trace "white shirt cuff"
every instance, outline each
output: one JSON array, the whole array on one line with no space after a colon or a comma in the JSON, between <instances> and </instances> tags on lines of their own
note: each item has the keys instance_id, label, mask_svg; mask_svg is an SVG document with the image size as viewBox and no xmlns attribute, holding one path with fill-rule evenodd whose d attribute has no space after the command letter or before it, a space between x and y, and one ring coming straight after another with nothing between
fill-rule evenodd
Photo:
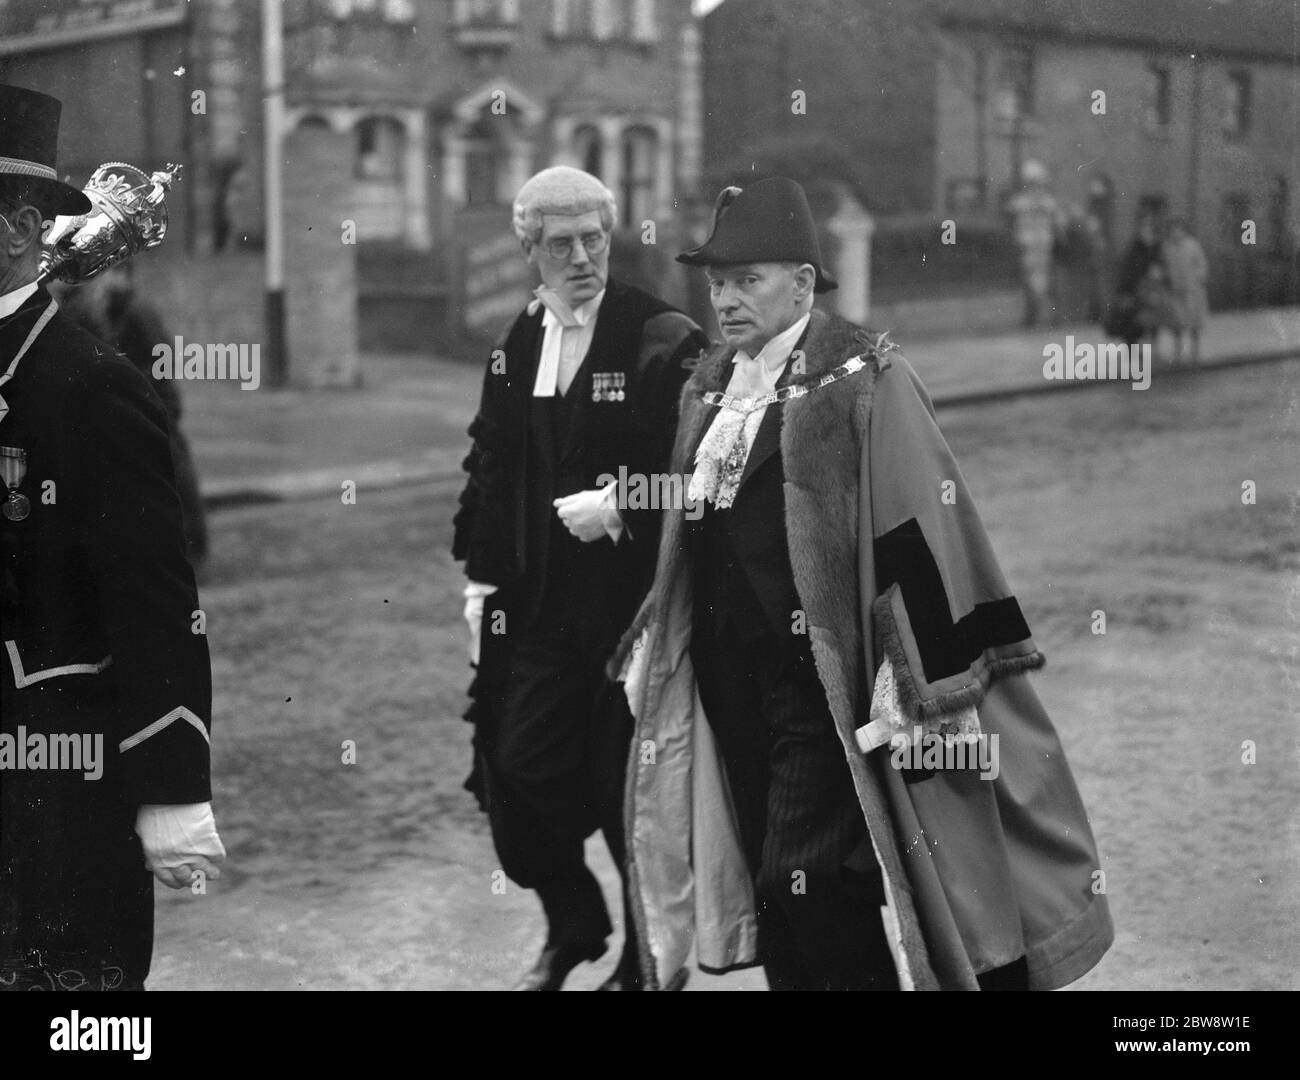
<instances>
[{"instance_id":1,"label":"white shirt cuff","mask_svg":"<svg viewBox=\"0 0 1300 1080\"><path fill-rule=\"evenodd\" d=\"M621 538L626 526L622 519L616 504L617 494L617 481L612 481L603 489L600 510L602 523L611 541L617 544ZM632 533L628 530L629 538Z\"/></svg>"}]
</instances>

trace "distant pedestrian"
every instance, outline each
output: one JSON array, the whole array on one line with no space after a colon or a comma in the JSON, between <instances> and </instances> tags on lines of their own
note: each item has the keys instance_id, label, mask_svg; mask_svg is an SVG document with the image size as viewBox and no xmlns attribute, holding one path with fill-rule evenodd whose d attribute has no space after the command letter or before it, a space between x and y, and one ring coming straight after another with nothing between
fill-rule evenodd
<instances>
[{"instance_id":1,"label":"distant pedestrian","mask_svg":"<svg viewBox=\"0 0 1300 1080\"><path fill-rule=\"evenodd\" d=\"M1066 217L1066 224L1055 246L1055 317L1061 322L1101 321L1106 287L1104 238L1100 234L1097 219L1078 205L1071 207Z\"/></svg>"},{"instance_id":2,"label":"distant pedestrian","mask_svg":"<svg viewBox=\"0 0 1300 1080\"><path fill-rule=\"evenodd\" d=\"M1103 323L1110 299L1112 254L1104 223L1094 208L1084 214L1083 229L1088 255L1089 278L1088 283L1089 305L1089 320L1099 323Z\"/></svg>"},{"instance_id":3,"label":"distant pedestrian","mask_svg":"<svg viewBox=\"0 0 1300 1080\"><path fill-rule=\"evenodd\" d=\"M1208 264L1202 247L1192 235L1183 219L1176 219L1170 223L1168 235L1162 247L1161 256L1166 269L1171 297L1172 320L1170 326L1175 338L1175 362L1183 362L1185 342L1190 345L1189 358L1192 363L1199 362L1200 333L1208 311L1208 297L1207 290Z\"/></svg>"},{"instance_id":4,"label":"distant pedestrian","mask_svg":"<svg viewBox=\"0 0 1300 1080\"><path fill-rule=\"evenodd\" d=\"M1106 331L1132 345L1155 335L1151 325L1150 272L1152 266L1160 264L1161 252L1154 217L1145 212L1138 219L1135 235L1127 248L1119 269L1115 290L1106 321ZM1142 294L1145 289L1146 309Z\"/></svg>"},{"instance_id":5,"label":"distant pedestrian","mask_svg":"<svg viewBox=\"0 0 1300 1080\"><path fill-rule=\"evenodd\" d=\"M119 264L67 294L64 305L65 313L84 328L117 349L150 381L162 402L168 418L169 439L177 490L180 498L188 559L197 572L208 556L208 535L195 464L187 441L180 427L182 404L179 390L174 381L154 379L152 375L154 345L172 340L155 308L141 297L135 287L131 263Z\"/></svg>"},{"instance_id":6,"label":"distant pedestrian","mask_svg":"<svg viewBox=\"0 0 1300 1080\"><path fill-rule=\"evenodd\" d=\"M1019 250L1021 278L1025 296L1024 327L1036 327L1050 319L1054 249L1058 226L1059 208L1048 187L1047 169L1038 160L1025 161L1021 171L1022 188L1008 203L1014 236Z\"/></svg>"},{"instance_id":7,"label":"distant pedestrian","mask_svg":"<svg viewBox=\"0 0 1300 1080\"><path fill-rule=\"evenodd\" d=\"M1153 353L1158 343L1159 331L1163 328L1174 328L1177 319L1176 304L1170 288L1168 274L1163 262L1158 260L1150 264L1137 290L1136 322L1142 340L1151 340Z\"/></svg>"}]
</instances>

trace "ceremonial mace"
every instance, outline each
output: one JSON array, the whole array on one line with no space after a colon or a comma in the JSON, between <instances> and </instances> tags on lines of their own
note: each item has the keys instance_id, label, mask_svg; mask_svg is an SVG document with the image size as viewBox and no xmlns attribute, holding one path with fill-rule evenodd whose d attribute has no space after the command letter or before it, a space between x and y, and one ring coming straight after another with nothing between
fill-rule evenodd
<instances>
[{"instance_id":1,"label":"ceremonial mace","mask_svg":"<svg viewBox=\"0 0 1300 1080\"><path fill-rule=\"evenodd\" d=\"M58 215L42 239L37 282L54 279L73 284L84 282L134 255L161 243L167 231L166 194L181 172L181 166L168 163L167 169L147 175L141 170L125 163L109 162L99 165L83 190L92 205L85 215ZM0 511L7 520L18 522L28 518L31 502L16 490L26 473L26 453L6 446L0 456L0 496L8 489ZM0 417L7 410L0 399Z\"/></svg>"},{"instance_id":2,"label":"ceremonial mace","mask_svg":"<svg viewBox=\"0 0 1300 1080\"><path fill-rule=\"evenodd\" d=\"M149 174L121 161L100 164L83 189L92 204L88 214L57 217L42 242L38 282L51 278L74 284L89 280L107 269L161 243L167 232L166 194L180 175L183 166L169 163L166 169Z\"/></svg>"}]
</instances>

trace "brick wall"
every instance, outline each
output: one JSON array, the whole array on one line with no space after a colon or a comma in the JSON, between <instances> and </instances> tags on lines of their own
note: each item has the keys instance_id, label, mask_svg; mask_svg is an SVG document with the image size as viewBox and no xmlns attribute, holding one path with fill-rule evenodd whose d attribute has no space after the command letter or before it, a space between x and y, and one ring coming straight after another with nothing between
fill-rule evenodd
<instances>
[{"instance_id":1,"label":"brick wall","mask_svg":"<svg viewBox=\"0 0 1300 1080\"><path fill-rule=\"evenodd\" d=\"M1023 127L1019 159L1037 158L1049 168L1051 188L1062 208L1087 206L1091 184L1108 177L1114 193L1111 235L1116 256L1128 245L1142 199L1164 198L1168 215L1190 218L1211 262L1211 291L1220 303L1280 302L1300 225L1295 193L1300 185L1300 161L1295 156L1296 67L1263 59L1226 60L1166 51L1077 42L1039 42L1033 45L1033 118ZM1007 46L990 36L973 34L945 36L937 69L938 155L934 194L937 209L944 210L951 182L979 177L981 131L991 210L996 213L1003 195L1014 187L1016 152L1010 122L997 116L997 88ZM1250 127L1240 136L1225 132L1223 118L1231 71L1247 71L1252 81ZM1169 72L1169 115L1167 124L1155 123L1153 64ZM982 118L977 109L977 52L986 54L988 94ZM1241 217L1256 221L1258 242L1252 248L1241 244ZM1281 181L1289 191L1289 203L1279 222L1273 193ZM1097 115L1092 109L1094 91L1105 92L1105 114ZM1246 214L1227 212L1234 195L1244 202Z\"/></svg>"}]
</instances>

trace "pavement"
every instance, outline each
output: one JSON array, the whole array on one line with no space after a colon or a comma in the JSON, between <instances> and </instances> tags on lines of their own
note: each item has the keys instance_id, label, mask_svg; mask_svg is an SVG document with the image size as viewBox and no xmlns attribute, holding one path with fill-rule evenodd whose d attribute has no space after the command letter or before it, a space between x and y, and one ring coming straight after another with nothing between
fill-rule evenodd
<instances>
[{"instance_id":1,"label":"pavement","mask_svg":"<svg viewBox=\"0 0 1300 1080\"><path fill-rule=\"evenodd\" d=\"M361 359L363 386L345 390L243 390L232 382L188 382L182 387L185 409L182 424L193 449L205 502L210 508L338 495L351 480L359 492L415 484L459 484L468 441L466 430L476 408L483 375L483 366L426 355L366 354ZM1106 339L1094 324L982 336L903 340L898 343L929 389L937 408L1021 395L1096 387L1102 382L1053 380L1044 377L1044 352L1046 345L1099 344ZM1300 356L1300 307L1214 314L1202 334L1199 371ZM1171 364L1172 341L1166 336L1157 345L1152 381L1191 370Z\"/></svg>"}]
</instances>

